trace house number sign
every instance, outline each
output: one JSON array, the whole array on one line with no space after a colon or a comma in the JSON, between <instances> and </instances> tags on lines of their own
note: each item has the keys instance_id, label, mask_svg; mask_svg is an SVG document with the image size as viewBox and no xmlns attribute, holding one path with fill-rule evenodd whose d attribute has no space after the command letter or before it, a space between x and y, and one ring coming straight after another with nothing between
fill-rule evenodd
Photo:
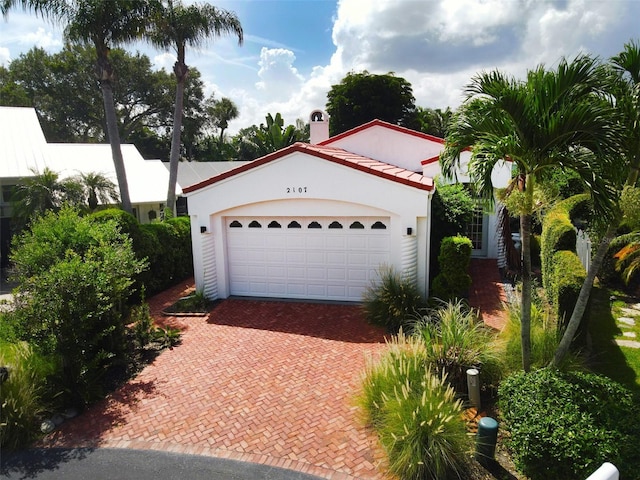
<instances>
[{"instance_id":1,"label":"house number sign","mask_svg":"<svg viewBox=\"0 0 640 480\"><path fill-rule=\"evenodd\" d=\"M302 186L298 187L286 187L286 192L287 194L302 193L307 193L307 187L305 186Z\"/></svg>"}]
</instances>

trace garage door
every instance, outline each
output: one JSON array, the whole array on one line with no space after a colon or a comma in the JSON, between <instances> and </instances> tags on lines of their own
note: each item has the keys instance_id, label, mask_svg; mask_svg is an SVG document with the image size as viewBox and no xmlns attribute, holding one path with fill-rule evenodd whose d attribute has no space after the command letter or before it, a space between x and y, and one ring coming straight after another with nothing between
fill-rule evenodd
<instances>
[{"instance_id":1,"label":"garage door","mask_svg":"<svg viewBox=\"0 0 640 480\"><path fill-rule=\"evenodd\" d=\"M287 298L361 301L364 290L376 276L376 271L381 264L389 262L390 241L389 218L376 218L370 217L354 218L298 217L294 218L280 217L227 217L226 222L226 235L231 295Z\"/></svg>"}]
</instances>

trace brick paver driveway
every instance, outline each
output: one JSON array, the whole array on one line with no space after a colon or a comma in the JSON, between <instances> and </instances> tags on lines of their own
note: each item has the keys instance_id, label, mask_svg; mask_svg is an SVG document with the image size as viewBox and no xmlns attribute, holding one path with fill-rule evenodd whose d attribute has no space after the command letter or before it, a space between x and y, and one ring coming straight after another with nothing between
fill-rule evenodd
<instances>
[{"instance_id":1,"label":"brick paver driveway","mask_svg":"<svg viewBox=\"0 0 640 480\"><path fill-rule=\"evenodd\" d=\"M229 299L218 304L207 317L167 318L158 313L182 295L192 283L186 283L150 300L152 312L157 319L183 328L183 344L162 354L135 378L104 401L67 423L44 442L48 446L94 446L154 449L215 456L284 467L332 479L376 479L384 476L378 466L383 457L377 449L375 436L360 424L352 401L367 355L379 353L384 343L383 331L366 324L357 306Z\"/></svg>"}]
</instances>

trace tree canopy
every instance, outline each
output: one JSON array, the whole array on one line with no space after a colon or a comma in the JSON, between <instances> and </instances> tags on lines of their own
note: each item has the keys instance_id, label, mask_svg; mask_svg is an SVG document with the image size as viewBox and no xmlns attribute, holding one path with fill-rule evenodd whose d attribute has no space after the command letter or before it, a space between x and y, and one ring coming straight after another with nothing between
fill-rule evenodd
<instances>
[{"instance_id":1,"label":"tree canopy","mask_svg":"<svg viewBox=\"0 0 640 480\"><path fill-rule=\"evenodd\" d=\"M330 134L335 135L375 119L412 128L416 127L415 112L415 101L411 84L406 80L391 73L380 75L372 74L365 70L359 73L351 72L346 75L339 84L333 85L328 93L327 112L331 117L330 128Z\"/></svg>"}]
</instances>

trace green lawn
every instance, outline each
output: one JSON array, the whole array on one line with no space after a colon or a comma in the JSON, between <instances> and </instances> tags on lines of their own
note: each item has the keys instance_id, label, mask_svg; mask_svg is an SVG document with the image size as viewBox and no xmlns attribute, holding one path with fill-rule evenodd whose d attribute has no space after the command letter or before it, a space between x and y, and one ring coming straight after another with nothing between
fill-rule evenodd
<instances>
[{"instance_id":1,"label":"green lawn","mask_svg":"<svg viewBox=\"0 0 640 480\"><path fill-rule=\"evenodd\" d=\"M635 303L639 303L640 299L627 298L624 294L599 287L593 288L590 307L589 330L591 334L593 345L593 362L591 366L596 372L601 373L625 385L640 394L640 349L617 346L614 342L616 339L633 340L640 342L640 316L633 317L621 310ZM635 328L621 328L615 320L620 317L628 317L635 318L636 322ZM636 333L636 338L624 336L623 332L632 332Z\"/></svg>"}]
</instances>

